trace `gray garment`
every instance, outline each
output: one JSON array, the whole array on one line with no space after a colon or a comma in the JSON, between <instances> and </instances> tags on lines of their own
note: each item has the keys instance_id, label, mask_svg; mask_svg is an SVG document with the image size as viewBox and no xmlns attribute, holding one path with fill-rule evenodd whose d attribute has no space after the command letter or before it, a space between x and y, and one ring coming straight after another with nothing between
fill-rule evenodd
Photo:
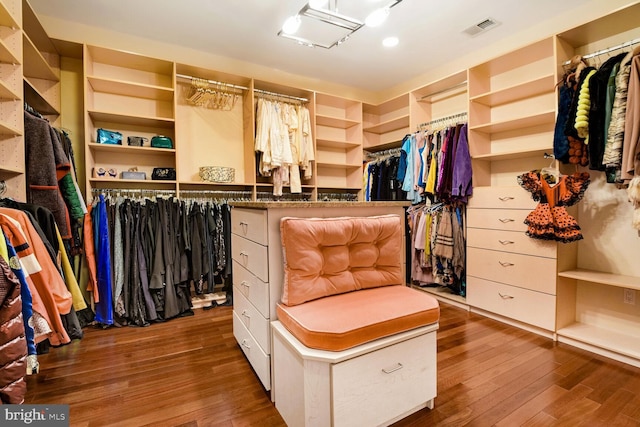
<instances>
[{"instance_id":1,"label":"gray garment","mask_svg":"<svg viewBox=\"0 0 640 427\"><path fill-rule=\"evenodd\" d=\"M114 227L113 258L112 262L114 271L114 297L113 301L115 313L121 317L125 314L124 304L122 296L124 280L124 260L122 226L121 218L119 213L124 200L121 196L116 201L115 205L116 211Z\"/></svg>"},{"instance_id":2,"label":"gray garment","mask_svg":"<svg viewBox=\"0 0 640 427\"><path fill-rule=\"evenodd\" d=\"M145 206L141 206L140 213L140 223L136 233L136 253L133 255L136 256L139 267L139 271L140 283L146 308L147 320L153 321L157 320L157 315L154 302L149 289L149 279L147 265L147 258L144 251L145 241L144 235L145 236L149 219L149 209Z\"/></svg>"}]
</instances>

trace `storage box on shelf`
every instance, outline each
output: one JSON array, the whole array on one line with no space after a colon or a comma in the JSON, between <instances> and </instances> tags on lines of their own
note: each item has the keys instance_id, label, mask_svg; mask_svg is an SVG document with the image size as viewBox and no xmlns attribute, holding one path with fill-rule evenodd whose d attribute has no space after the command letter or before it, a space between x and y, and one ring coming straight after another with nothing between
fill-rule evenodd
<instances>
[{"instance_id":1,"label":"storage box on shelf","mask_svg":"<svg viewBox=\"0 0 640 427\"><path fill-rule=\"evenodd\" d=\"M640 245L636 231L632 227L633 209L627 199L626 192L604 182L603 172L589 170L592 182L578 208L577 219L586 238L578 243L578 252L568 259L565 268L559 268L557 330L558 340L640 367L640 335L637 330L640 323L639 302L634 298L640 288L640 266L637 261ZM558 54L556 66L560 76L564 69L564 63L577 54L586 55L640 38L640 28L637 24L640 13L640 2L559 34L557 38ZM596 67L608 58L622 51L618 50L586 60ZM634 49L637 45L624 50Z\"/></svg>"},{"instance_id":2,"label":"storage box on shelf","mask_svg":"<svg viewBox=\"0 0 640 427\"><path fill-rule=\"evenodd\" d=\"M363 104L363 149L370 151L377 151L399 146L405 135L411 132L410 127L409 94L407 93L377 105L369 104Z\"/></svg>"},{"instance_id":3,"label":"storage box on shelf","mask_svg":"<svg viewBox=\"0 0 640 427\"><path fill-rule=\"evenodd\" d=\"M22 53L22 31L20 26L22 11L22 0L4 0L0 5L0 181L4 181L6 185L6 191L3 196L17 199L22 201L26 200L26 188L24 172L24 159L25 153L23 131L23 108L22 93L23 76Z\"/></svg>"},{"instance_id":4,"label":"storage box on shelf","mask_svg":"<svg viewBox=\"0 0 640 427\"><path fill-rule=\"evenodd\" d=\"M125 52L92 46L84 46L85 100L86 170L90 171L95 167L112 168L120 172L135 168L147 175L147 181L97 178L87 178L87 197L94 188L147 188L176 189L176 181L150 181L154 167L165 167L176 168L176 148L174 106L174 63ZM139 147L127 146L127 136L144 136L150 141L156 134L170 137L173 142L173 148L155 148L148 146ZM122 145L99 144L95 141L98 128L121 132L123 141Z\"/></svg>"},{"instance_id":5,"label":"storage box on shelf","mask_svg":"<svg viewBox=\"0 0 640 427\"><path fill-rule=\"evenodd\" d=\"M317 93L315 97L315 129L316 153L316 182L319 200L321 193L330 193L336 190L346 190L354 194L360 194L362 186L362 103L325 94Z\"/></svg>"}]
</instances>

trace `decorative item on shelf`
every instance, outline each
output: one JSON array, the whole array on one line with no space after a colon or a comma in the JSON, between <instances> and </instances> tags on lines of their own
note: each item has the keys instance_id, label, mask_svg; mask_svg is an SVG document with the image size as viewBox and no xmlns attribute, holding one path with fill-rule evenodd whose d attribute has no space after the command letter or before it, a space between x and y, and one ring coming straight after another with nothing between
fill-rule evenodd
<instances>
[{"instance_id":1,"label":"decorative item on shelf","mask_svg":"<svg viewBox=\"0 0 640 427\"><path fill-rule=\"evenodd\" d=\"M218 183L230 183L235 181L235 169L230 167L216 166L205 166L199 168L199 175L203 181Z\"/></svg>"},{"instance_id":2,"label":"decorative item on shelf","mask_svg":"<svg viewBox=\"0 0 640 427\"><path fill-rule=\"evenodd\" d=\"M117 174L118 174L117 170L115 168L111 168L107 169L100 167L94 167L93 170L93 177L96 178L100 178L113 179L117 178Z\"/></svg>"},{"instance_id":3,"label":"decorative item on shelf","mask_svg":"<svg viewBox=\"0 0 640 427\"><path fill-rule=\"evenodd\" d=\"M153 169L152 174L152 180L176 180L176 172L175 168L165 167L159 167Z\"/></svg>"},{"instance_id":4,"label":"decorative item on shelf","mask_svg":"<svg viewBox=\"0 0 640 427\"><path fill-rule=\"evenodd\" d=\"M151 147L158 148L163 148L172 149L173 147L173 143L171 138L167 136L159 135L152 137L151 142Z\"/></svg>"},{"instance_id":5,"label":"decorative item on shelf","mask_svg":"<svg viewBox=\"0 0 640 427\"><path fill-rule=\"evenodd\" d=\"M120 132L108 130L101 128L97 129L97 143L103 144L122 145L122 135Z\"/></svg>"},{"instance_id":6,"label":"decorative item on shelf","mask_svg":"<svg viewBox=\"0 0 640 427\"><path fill-rule=\"evenodd\" d=\"M127 137L128 146L136 146L141 147L148 143L149 139L145 137L135 136L131 136Z\"/></svg>"},{"instance_id":7,"label":"decorative item on shelf","mask_svg":"<svg viewBox=\"0 0 640 427\"><path fill-rule=\"evenodd\" d=\"M137 167L132 167L127 171L123 171L121 174L121 178L123 179L142 180L146 180L146 173L144 172L138 171Z\"/></svg>"}]
</instances>

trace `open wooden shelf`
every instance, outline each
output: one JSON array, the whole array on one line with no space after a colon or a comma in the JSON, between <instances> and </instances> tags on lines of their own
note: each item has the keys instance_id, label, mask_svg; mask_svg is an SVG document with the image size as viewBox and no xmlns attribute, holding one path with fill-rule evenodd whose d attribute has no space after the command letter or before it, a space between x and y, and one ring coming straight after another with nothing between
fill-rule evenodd
<instances>
[{"instance_id":1,"label":"open wooden shelf","mask_svg":"<svg viewBox=\"0 0 640 427\"><path fill-rule=\"evenodd\" d=\"M19 136L23 134L21 130L15 128L1 121L0 122L0 134L5 135Z\"/></svg>"},{"instance_id":2,"label":"open wooden shelf","mask_svg":"<svg viewBox=\"0 0 640 427\"><path fill-rule=\"evenodd\" d=\"M555 119L555 113L554 109L549 111L546 111L530 116L508 120L488 123L470 127L468 130L491 134L510 131L529 127L533 127L546 124L554 123Z\"/></svg>"},{"instance_id":3,"label":"open wooden shelf","mask_svg":"<svg viewBox=\"0 0 640 427\"><path fill-rule=\"evenodd\" d=\"M347 141L332 140L328 139L322 139L318 138L316 141L316 147L337 148L343 148L348 149L353 148L357 148L361 145L359 142Z\"/></svg>"},{"instance_id":4,"label":"open wooden shelf","mask_svg":"<svg viewBox=\"0 0 640 427\"><path fill-rule=\"evenodd\" d=\"M35 110L44 115L59 115L60 111L47 100L43 94L25 77L24 80L24 98L25 102L35 109Z\"/></svg>"},{"instance_id":5,"label":"open wooden shelf","mask_svg":"<svg viewBox=\"0 0 640 427\"><path fill-rule=\"evenodd\" d=\"M173 100L174 90L171 88L160 86L135 83L122 80L112 79L92 76L86 77L94 91L126 96L156 100L169 101Z\"/></svg>"},{"instance_id":6,"label":"open wooden shelf","mask_svg":"<svg viewBox=\"0 0 640 427\"><path fill-rule=\"evenodd\" d=\"M640 335L634 335L626 334L577 322L566 327L559 329L557 333L561 342L563 337L616 353L638 360L640 363Z\"/></svg>"},{"instance_id":7,"label":"open wooden shelf","mask_svg":"<svg viewBox=\"0 0 640 427\"><path fill-rule=\"evenodd\" d=\"M535 79L524 82L499 90L490 92L470 98L470 102L475 102L489 106L497 106L521 100L553 91L555 83L553 74L549 74Z\"/></svg>"},{"instance_id":8,"label":"open wooden shelf","mask_svg":"<svg viewBox=\"0 0 640 427\"><path fill-rule=\"evenodd\" d=\"M4 63L13 64L20 64L21 62L14 54L9 48L4 41L0 40L0 62Z\"/></svg>"},{"instance_id":9,"label":"open wooden shelf","mask_svg":"<svg viewBox=\"0 0 640 427\"><path fill-rule=\"evenodd\" d=\"M24 76L28 77L54 81L59 81L59 76L49 64L28 36L23 33L23 52Z\"/></svg>"},{"instance_id":10,"label":"open wooden shelf","mask_svg":"<svg viewBox=\"0 0 640 427\"><path fill-rule=\"evenodd\" d=\"M362 168L362 164L346 164L342 163L322 162L316 162L317 167L322 168L348 169L357 169Z\"/></svg>"},{"instance_id":11,"label":"open wooden shelf","mask_svg":"<svg viewBox=\"0 0 640 427\"><path fill-rule=\"evenodd\" d=\"M16 93L2 81L0 79L0 99L7 100L18 100L20 99L20 95Z\"/></svg>"},{"instance_id":12,"label":"open wooden shelf","mask_svg":"<svg viewBox=\"0 0 640 427\"><path fill-rule=\"evenodd\" d=\"M545 153L549 153L553 151L553 146L548 146L550 147L537 149L519 150L508 151L497 153L481 154L472 156L472 160L496 161L501 160L509 160L522 158L535 157L542 157Z\"/></svg>"},{"instance_id":13,"label":"open wooden shelf","mask_svg":"<svg viewBox=\"0 0 640 427\"><path fill-rule=\"evenodd\" d=\"M4 4L0 3L0 26L3 26L11 28L19 28L20 26L16 20L13 16L5 6Z\"/></svg>"},{"instance_id":14,"label":"open wooden shelf","mask_svg":"<svg viewBox=\"0 0 640 427\"><path fill-rule=\"evenodd\" d=\"M118 123L137 126L143 126L163 128L172 129L174 126L175 120L171 118L141 116L112 112L90 110L88 112L93 121L103 122Z\"/></svg>"},{"instance_id":15,"label":"open wooden shelf","mask_svg":"<svg viewBox=\"0 0 640 427\"><path fill-rule=\"evenodd\" d=\"M319 125L332 127L344 129L347 129L353 126L359 125L360 123L359 121L342 118L338 117L334 117L321 115L316 114L315 119L316 117L316 124Z\"/></svg>"},{"instance_id":16,"label":"open wooden shelf","mask_svg":"<svg viewBox=\"0 0 640 427\"><path fill-rule=\"evenodd\" d=\"M169 149L150 147L139 147L126 145L126 141L122 141L124 145L110 144L103 144L92 142L87 145L92 150L98 152L113 152L135 154L158 154L174 156L176 151L175 149Z\"/></svg>"},{"instance_id":17,"label":"open wooden shelf","mask_svg":"<svg viewBox=\"0 0 640 427\"><path fill-rule=\"evenodd\" d=\"M595 271L584 269L576 269L574 270L570 270L559 272L558 275L562 277L595 283L612 286L631 289L640 290L640 277L621 275Z\"/></svg>"},{"instance_id":18,"label":"open wooden shelf","mask_svg":"<svg viewBox=\"0 0 640 427\"><path fill-rule=\"evenodd\" d=\"M363 131L377 134L381 134L389 132L400 129L407 128L409 127L409 115L405 115L400 117L388 120L372 126L363 127Z\"/></svg>"}]
</instances>

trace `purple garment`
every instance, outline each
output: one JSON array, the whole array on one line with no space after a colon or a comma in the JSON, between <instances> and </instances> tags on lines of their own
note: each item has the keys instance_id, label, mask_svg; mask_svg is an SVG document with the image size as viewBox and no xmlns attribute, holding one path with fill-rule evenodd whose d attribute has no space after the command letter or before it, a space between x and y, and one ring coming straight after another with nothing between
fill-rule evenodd
<instances>
[{"instance_id":1,"label":"purple garment","mask_svg":"<svg viewBox=\"0 0 640 427\"><path fill-rule=\"evenodd\" d=\"M453 168L452 196L466 201L468 197L472 195L473 191L472 182L472 172L471 157L469 151L467 132L468 124L464 124L460 130L458 142L456 147L455 160Z\"/></svg>"}]
</instances>

